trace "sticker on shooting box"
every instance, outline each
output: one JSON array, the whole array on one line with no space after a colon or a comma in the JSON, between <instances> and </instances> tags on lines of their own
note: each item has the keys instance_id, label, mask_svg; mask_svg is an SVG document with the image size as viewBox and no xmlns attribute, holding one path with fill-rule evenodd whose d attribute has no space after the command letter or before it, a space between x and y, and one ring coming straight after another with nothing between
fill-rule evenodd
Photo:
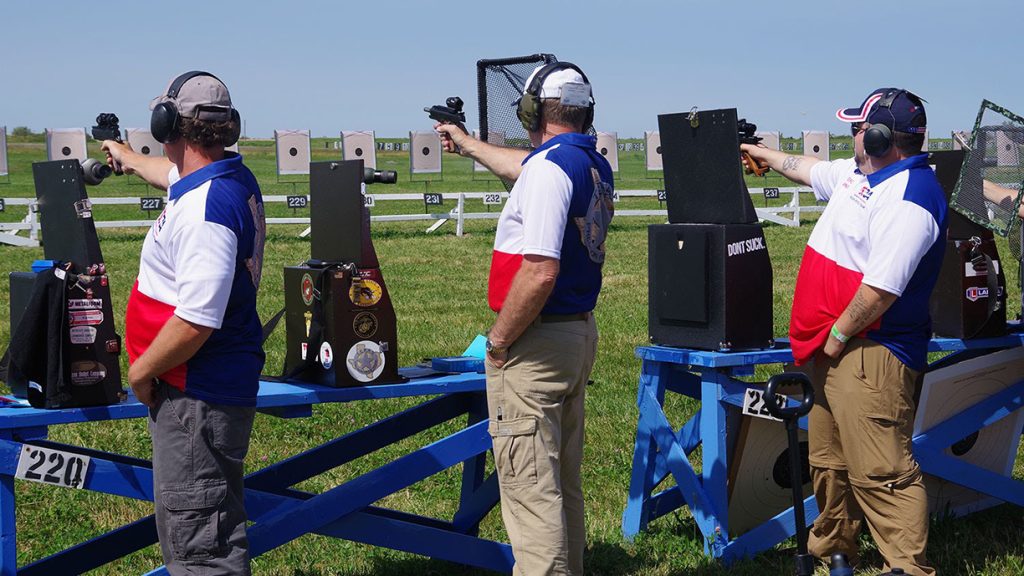
<instances>
[{"instance_id":1,"label":"sticker on shooting box","mask_svg":"<svg viewBox=\"0 0 1024 576\"><path fill-rule=\"evenodd\" d=\"M307 356L308 348L308 343L306 342L302 342L301 345L301 360L305 361Z\"/></svg>"},{"instance_id":2,"label":"sticker on shooting box","mask_svg":"<svg viewBox=\"0 0 1024 576\"><path fill-rule=\"evenodd\" d=\"M92 459L88 456L25 444L19 453L15 477L19 479L79 489L84 487L84 482Z\"/></svg>"},{"instance_id":3,"label":"sticker on shooting box","mask_svg":"<svg viewBox=\"0 0 1024 576\"><path fill-rule=\"evenodd\" d=\"M308 306L312 304L314 296L314 291L313 282L310 273L304 273L301 282L301 294L304 304Z\"/></svg>"},{"instance_id":4,"label":"sticker on shooting box","mask_svg":"<svg viewBox=\"0 0 1024 576\"><path fill-rule=\"evenodd\" d=\"M89 360L90 361L79 361L71 363L71 381L73 385L80 386L87 386L95 384L103 380L106 376L106 369L104 365L98 362Z\"/></svg>"},{"instance_id":5,"label":"sticker on shooting box","mask_svg":"<svg viewBox=\"0 0 1024 576\"><path fill-rule=\"evenodd\" d=\"M68 310L97 310L101 309L103 303L102 299L68 299Z\"/></svg>"},{"instance_id":6,"label":"sticker on shooting box","mask_svg":"<svg viewBox=\"0 0 1024 576\"><path fill-rule=\"evenodd\" d=\"M101 324L104 318L102 310L79 310L69 312L69 325L73 327L75 326L88 325L97 325Z\"/></svg>"},{"instance_id":7,"label":"sticker on shooting box","mask_svg":"<svg viewBox=\"0 0 1024 576\"><path fill-rule=\"evenodd\" d=\"M353 329L355 334L365 339L373 336L377 331L379 323L376 316L369 312L360 312L353 320Z\"/></svg>"},{"instance_id":8,"label":"sticker on shooting box","mask_svg":"<svg viewBox=\"0 0 1024 576\"><path fill-rule=\"evenodd\" d=\"M353 281L349 292L350 300L356 305L362 307L369 307L377 304L380 300L382 296L382 289L379 283L373 280L365 279Z\"/></svg>"},{"instance_id":9,"label":"sticker on shooting box","mask_svg":"<svg viewBox=\"0 0 1024 576\"><path fill-rule=\"evenodd\" d=\"M70 340L74 344L94 344L97 334L97 329L90 326L76 326L69 329Z\"/></svg>"},{"instance_id":10,"label":"sticker on shooting box","mask_svg":"<svg viewBox=\"0 0 1024 576\"><path fill-rule=\"evenodd\" d=\"M329 342L323 342L320 348L319 357L321 363L324 369L330 369L333 365L334 360L332 347Z\"/></svg>"},{"instance_id":11,"label":"sticker on shooting box","mask_svg":"<svg viewBox=\"0 0 1024 576\"><path fill-rule=\"evenodd\" d=\"M976 268L974 263L968 260L965 264L965 270L964 275L967 277L987 276L988 272L987 267L983 265ZM994 273L998 274L1000 270L999 260L992 259Z\"/></svg>"},{"instance_id":12,"label":"sticker on shooting box","mask_svg":"<svg viewBox=\"0 0 1024 576\"><path fill-rule=\"evenodd\" d=\"M766 406L763 390L755 388L747 388L744 396L744 400L742 412L745 415L779 421L781 421L771 415ZM788 397L781 394L776 394L776 397L780 399L781 405L785 406L788 401Z\"/></svg>"},{"instance_id":13,"label":"sticker on shooting box","mask_svg":"<svg viewBox=\"0 0 1024 576\"><path fill-rule=\"evenodd\" d=\"M370 382L379 377L385 366L385 356L380 345L372 341L365 340L355 344L348 352L346 359L346 366L350 375L359 382Z\"/></svg>"}]
</instances>

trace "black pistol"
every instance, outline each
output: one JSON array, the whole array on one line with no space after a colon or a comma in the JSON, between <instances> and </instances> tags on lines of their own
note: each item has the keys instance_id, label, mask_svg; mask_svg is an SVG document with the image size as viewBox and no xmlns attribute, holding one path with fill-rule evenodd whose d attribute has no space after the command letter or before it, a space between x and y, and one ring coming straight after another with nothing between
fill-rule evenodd
<instances>
[{"instance_id":1,"label":"black pistol","mask_svg":"<svg viewBox=\"0 0 1024 576\"><path fill-rule=\"evenodd\" d=\"M738 119L737 126L740 144L750 144L755 145L764 139L755 135L757 128L755 124L747 122L745 119ZM747 165L746 172L758 176L762 176L771 169L768 165L759 163L748 154L744 152L743 155Z\"/></svg>"},{"instance_id":2,"label":"black pistol","mask_svg":"<svg viewBox=\"0 0 1024 576\"><path fill-rule=\"evenodd\" d=\"M106 140L112 140L122 144L123 142L119 125L119 118L113 113L100 113L96 119L96 123L91 130L92 137L99 142ZM122 175L123 171L119 165L115 161L114 169L114 173L118 175Z\"/></svg>"},{"instance_id":3,"label":"black pistol","mask_svg":"<svg viewBox=\"0 0 1024 576\"><path fill-rule=\"evenodd\" d=\"M462 99L457 96L446 98L445 105L437 105L424 109L432 120L444 123L456 124L465 123L466 117L463 108L464 103Z\"/></svg>"}]
</instances>

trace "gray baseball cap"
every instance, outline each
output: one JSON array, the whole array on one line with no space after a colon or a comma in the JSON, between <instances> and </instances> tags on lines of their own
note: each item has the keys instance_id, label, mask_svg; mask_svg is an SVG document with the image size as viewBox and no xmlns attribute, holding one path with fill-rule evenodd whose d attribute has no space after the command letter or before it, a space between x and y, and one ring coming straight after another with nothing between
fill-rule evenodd
<instances>
[{"instance_id":1,"label":"gray baseball cap","mask_svg":"<svg viewBox=\"0 0 1024 576\"><path fill-rule=\"evenodd\" d=\"M194 71L180 75L171 80L163 94L153 99L150 104L150 110L155 109L157 105L163 102L172 102L181 116L201 120L226 121L231 119L232 102L227 87L217 78L210 73Z\"/></svg>"}]
</instances>

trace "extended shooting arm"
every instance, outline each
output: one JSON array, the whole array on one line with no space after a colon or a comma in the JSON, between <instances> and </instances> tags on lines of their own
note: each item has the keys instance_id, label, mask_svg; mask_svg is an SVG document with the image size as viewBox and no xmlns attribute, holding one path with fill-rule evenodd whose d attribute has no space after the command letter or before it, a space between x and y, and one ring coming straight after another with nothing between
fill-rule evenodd
<instances>
[{"instance_id":1,"label":"extended shooting arm","mask_svg":"<svg viewBox=\"0 0 1024 576\"><path fill-rule=\"evenodd\" d=\"M809 156L793 155L758 145L741 143L740 150L746 164L748 157L765 164L792 181L801 184L809 186L811 167L821 160Z\"/></svg>"},{"instance_id":2,"label":"extended shooting arm","mask_svg":"<svg viewBox=\"0 0 1024 576\"><path fill-rule=\"evenodd\" d=\"M135 174L157 189L166 190L169 185L169 172L173 165L170 160L165 157L150 157L135 152L127 144L123 144L113 140L107 140L102 143L101 149L107 154L107 162L112 166L116 163L121 166L125 174Z\"/></svg>"},{"instance_id":3,"label":"extended shooting arm","mask_svg":"<svg viewBox=\"0 0 1024 576\"><path fill-rule=\"evenodd\" d=\"M522 164L529 152L528 150L498 146L474 138L467 133L464 127L459 125L439 123L433 126L441 138L442 144L447 152L460 154L462 156L472 158L484 166L496 176L507 181L513 181L517 180L522 170Z\"/></svg>"}]
</instances>

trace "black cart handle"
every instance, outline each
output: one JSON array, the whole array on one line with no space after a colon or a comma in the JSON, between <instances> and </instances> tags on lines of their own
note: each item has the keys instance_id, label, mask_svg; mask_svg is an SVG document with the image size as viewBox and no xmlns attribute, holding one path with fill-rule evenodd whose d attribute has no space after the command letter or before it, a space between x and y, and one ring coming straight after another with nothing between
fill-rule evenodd
<instances>
[{"instance_id":1,"label":"black cart handle","mask_svg":"<svg viewBox=\"0 0 1024 576\"><path fill-rule=\"evenodd\" d=\"M810 380L805 374L796 372L789 372L771 376L767 383L764 395L765 406L770 414L774 417L783 420L802 417L810 412L814 399L814 392ZM776 389L783 386L798 384L802 387L803 398L799 405L791 407L780 407L776 393Z\"/></svg>"}]
</instances>

